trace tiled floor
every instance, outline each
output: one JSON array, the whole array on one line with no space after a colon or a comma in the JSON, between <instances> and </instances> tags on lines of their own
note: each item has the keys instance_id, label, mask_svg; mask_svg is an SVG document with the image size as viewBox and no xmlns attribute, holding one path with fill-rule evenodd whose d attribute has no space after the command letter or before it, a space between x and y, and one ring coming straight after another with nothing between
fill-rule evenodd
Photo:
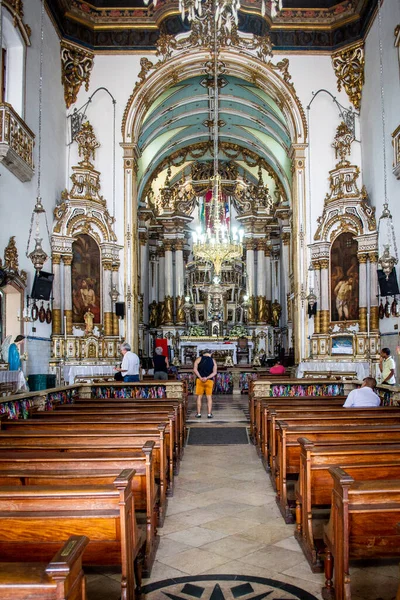
<instances>
[{"instance_id":1,"label":"tiled floor","mask_svg":"<svg viewBox=\"0 0 400 600\"><path fill-rule=\"evenodd\" d=\"M161 539L151 578L144 581L144 585L166 579L215 574L236 575L268 578L299 587L319 599L324 576L312 573L293 535L294 526L285 524L275 503L275 496L268 478L252 445L228 446L191 446L186 447L179 475L176 480L174 497L170 499L164 527L159 530ZM399 565L356 567L352 570L352 600L394 600L398 585ZM235 423L246 426L247 397L220 396L213 405L214 420L194 419L195 412L193 403L188 422L189 426L209 426ZM88 575L88 600L117 600L119 596L118 575ZM295 598L289 594L278 589L269 598ZM149 600L168 597L159 590L149 595Z\"/></svg>"}]
</instances>

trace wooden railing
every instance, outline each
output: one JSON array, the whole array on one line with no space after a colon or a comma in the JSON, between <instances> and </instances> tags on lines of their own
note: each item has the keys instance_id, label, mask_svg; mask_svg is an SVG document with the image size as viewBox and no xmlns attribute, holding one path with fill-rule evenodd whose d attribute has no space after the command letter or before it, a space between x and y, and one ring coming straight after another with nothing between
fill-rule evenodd
<instances>
[{"instance_id":1,"label":"wooden railing","mask_svg":"<svg viewBox=\"0 0 400 600\"><path fill-rule=\"evenodd\" d=\"M35 137L33 133L21 118L7 102L0 104L0 161L14 174L23 182L31 181L34 171L33 155L34 139Z\"/></svg>"}]
</instances>

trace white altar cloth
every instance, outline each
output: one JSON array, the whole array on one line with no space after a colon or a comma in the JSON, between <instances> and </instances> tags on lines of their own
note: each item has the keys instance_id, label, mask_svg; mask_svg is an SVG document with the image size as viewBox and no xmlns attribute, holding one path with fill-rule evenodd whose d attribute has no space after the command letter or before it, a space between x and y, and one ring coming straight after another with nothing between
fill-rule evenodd
<instances>
[{"instance_id":1,"label":"white altar cloth","mask_svg":"<svg viewBox=\"0 0 400 600\"><path fill-rule=\"evenodd\" d=\"M16 390L24 390L24 391L28 389L26 383L24 373L20 370L16 371L2 370L0 372L0 383L16 383Z\"/></svg>"},{"instance_id":2,"label":"white altar cloth","mask_svg":"<svg viewBox=\"0 0 400 600\"><path fill-rule=\"evenodd\" d=\"M196 356L200 356L200 351L207 349L214 351L219 350L231 351L232 353L233 361L236 365L237 359L237 344L233 342L210 342L212 341L206 342L186 341L180 343L181 359L182 365L184 362L184 347L191 346L191 347L196 346Z\"/></svg>"},{"instance_id":3,"label":"white altar cloth","mask_svg":"<svg viewBox=\"0 0 400 600\"><path fill-rule=\"evenodd\" d=\"M110 375L115 374L114 366L108 365L77 365L73 366L68 366L64 367L64 381L69 385L73 385L75 381L75 377L80 376L85 376L89 377L97 375Z\"/></svg>"},{"instance_id":4,"label":"white altar cloth","mask_svg":"<svg viewBox=\"0 0 400 600\"><path fill-rule=\"evenodd\" d=\"M307 362L303 361L298 365L296 372L296 377L301 378L303 377L305 371L313 371L317 372L322 371L326 372L329 371L342 372L344 376L348 372L356 372L358 380L362 380L369 375L369 362L350 362L329 361Z\"/></svg>"}]
</instances>

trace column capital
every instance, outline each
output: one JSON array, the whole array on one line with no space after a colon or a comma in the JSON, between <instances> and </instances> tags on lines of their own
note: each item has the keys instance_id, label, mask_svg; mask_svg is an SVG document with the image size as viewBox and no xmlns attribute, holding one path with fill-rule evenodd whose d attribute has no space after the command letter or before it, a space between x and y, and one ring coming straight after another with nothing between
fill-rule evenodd
<instances>
[{"instance_id":1,"label":"column capital","mask_svg":"<svg viewBox=\"0 0 400 600\"><path fill-rule=\"evenodd\" d=\"M358 262L361 264L366 264L367 262L368 255L366 254L362 254L358 256Z\"/></svg>"},{"instance_id":2,"label":"column capital","mask_svg":"<svg viewBox=\"0 0 400 600\"><path fill-rule=\"evenodd\" d=\"M73 258L73 256L71 255L63 255L62 257L64 265L67 266L71 266Z\"/></svg>"},{"instance_id":3,"label":"column capital","mask_svg":"<svg viewBox=\"0 0 400 600\"><path fill-rule=\"evenodd\" d=\"M321 268L321 264L319 260L313 260L312 263L314 270L320 270Z\"/></svg>"},{"instance_id":4,"label":"column capital","mask_svg":"<svg viewBox=\"0 0 400 600\"><path fill-rule=\"evenodd\" d=\"M322 259L318 262L320 263L320 268L323 269L328 269L329 267L329 260L327 259Z\"/></svg>"},{"instance_id":5,"label":"column capital","mask_svg":"<svg viewBox=\"0 0 400 600\"><path fill-rule=\"evenodd\" d=\"M289 245L291 237L291 236L290 232L284 231L286 232L282 232L281 237L281 238L283 245Z\"/></svg>"},{"instance_id":6,"label":"column capital","mask_svg":"<svg viewBox=\"0 0 400 600\"><path fill-rule=\"evenodd\" d=\"M184 247L184 240L179 239L177 240L176 240L174 245L175 247L175 251L183 251Z\"/></svg>"},{"instance_id":7,"label":"column capital","mask_svg":"<svg viewBox=\"0 0 400 600\"><path fill-rule=\"evenodd\" d=\"M256 248L256 244L254 240L252 239L250 240L245 240L243 245L246 250L247 251L252 250L253 252Z\"/></svg>"},{"instance_id":8,"label":"column capital","mask_svg":"<svg viewBox=\"0 0 400 600\"><path fill-rule=\"evenodd\" d=\"M257 247L257 250L260 251L265 252L266 246L267 243L265 239L258 239L256 243Z\"/></svg>"},{"instance_id":9,"label":"column capital","mask_svg":"<svg viewBox=\"0 0 400 600\"><path fill-rule=\"evenodd\" d=\"M374 252L368 254L368 257L371 263L377 263L378 261L378 254Z\"/></svg>"},{"instance_id":10,"label":"column capital","mask_svg":"<svg viewBox=\"0 0 400 600\"><path fill-rule=\"evenodd\" d=\"M164 248L165 252L174 250L173 249L173 241L171 240L164 240Z\"/></svg>"},{"instance_id":11,"label":"column capital","mask_svg":"<svg viewBox=\"0 0 400 600\"><path fill-rule=\"evenodd\" d=\"M103 260L102 263L103 270L111 271L112 269L112 262L108 260Z\"/></svg>"},{"instance_id":12,"label":"column capital","mask_svg":"<svg viewBox=\"0 0 400 600\"><path fill-rule=\"evenodd\" d=\"M52 261L54 265L60 265L61 261L61 255L59 254L53 254L52 257Z\"/></svg>"}]
</instances>

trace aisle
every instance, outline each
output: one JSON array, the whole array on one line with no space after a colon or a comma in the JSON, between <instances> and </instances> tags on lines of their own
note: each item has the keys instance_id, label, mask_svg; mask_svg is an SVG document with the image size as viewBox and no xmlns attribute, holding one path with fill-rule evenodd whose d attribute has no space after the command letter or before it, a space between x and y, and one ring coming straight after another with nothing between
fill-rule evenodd
<instances>
[{"instance_id":1,"label":"aisle","mask_svg":"<svg viewBox=\"0 0 400 600\"><path fill-rule=\"evenodd\" d=\"M198 598L209 600L268 598L268 600L283 599L319 600L324 575L312 573L293 535L294 525L285 525L275 502L275 494L252 444L236 446L186 446L174 494L170 499L164 527L159 532L161 539L151 578L144 581L146 600L187 600ZM398 565L352 569L352 600L394 600L398 583ZM247 396L237 397L218 397L213 409L214 419L195 419L194 402L191 398L188 425L193 427L233 426L246 427ZM118 574L105 576L90 575L88 583L88 600L113 600L118 598ZM163 581L161 588L156 582ZM215 575L226 575L223 579Z\"/></svg>"}]
</instances>

